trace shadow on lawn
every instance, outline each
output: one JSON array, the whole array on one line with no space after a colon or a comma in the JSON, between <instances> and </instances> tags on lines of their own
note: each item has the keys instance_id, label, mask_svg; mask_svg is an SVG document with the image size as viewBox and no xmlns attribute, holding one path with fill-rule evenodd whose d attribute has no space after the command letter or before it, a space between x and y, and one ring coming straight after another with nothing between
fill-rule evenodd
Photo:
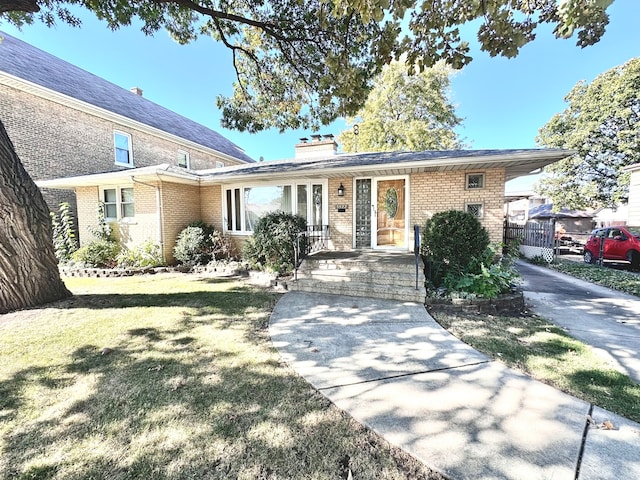
<instances>
[{"instance_id":1,"label":"shadow on lawn","mask_svg":"<svg viewBox=\"0 0 640 480\"><path fill-rule=\"evenodd\" d=\"M198 307L196 316L186 315L170 328L151 327L127 329L111 352L103 355L99 345L87 344L77 347L64 362L41 368L26 368L0 383L0 425L7 423L0 453L0 478L39 479L63 478L68 480L94 478L127 479L197 478L204 479L254 478L345 478L345 458L362 462L363 456L374 455L368 461L380 469L379 450L385 448L378 438L360 428L358 436L352 420L330 408L330 402L281 364L277 354L263 337L264 320L244 322L245 331L228 344L215 342L195 331L212 322L206 318L206 313L220 308L227 314L239 314L251 308L264 308L274 297L255 294L256 298L236 301L225 292L199 292L192 294L142 295L78 295L70 308L122 308L140 306L165 306ZM375 473L360 472L362 478L376 478ZM419 473L411 478L428 478ZM238 353L238 343L245 343Z\"/></svg>"}]
</instances>

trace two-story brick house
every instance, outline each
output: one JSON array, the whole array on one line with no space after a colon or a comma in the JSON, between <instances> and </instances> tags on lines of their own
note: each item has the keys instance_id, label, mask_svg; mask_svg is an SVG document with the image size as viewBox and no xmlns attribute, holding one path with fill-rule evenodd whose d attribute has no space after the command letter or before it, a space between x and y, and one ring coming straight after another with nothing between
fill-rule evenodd
<instances>
[{"instance_id":1,"label":"two-story brick house","mask_svg":"<svg viewBox=\"0 0 640 480\"><path fill-rule=\"evenodd\" d=\"M175 165L188 170L210 169L254 162L239 147L218 133L206 127L154 103L143 97L140 88L124 89L0 31L0 117L27 172L36 180L118 171L124 171L161 164ZM129 181L125 186L99 190L100 200L109 203L131 199L135 192L135 186ZM75 207L75 195L68 191L44 189L43 193L50 208L55 211L61 201L68 201Z\"/></svg>"}]
</instances>

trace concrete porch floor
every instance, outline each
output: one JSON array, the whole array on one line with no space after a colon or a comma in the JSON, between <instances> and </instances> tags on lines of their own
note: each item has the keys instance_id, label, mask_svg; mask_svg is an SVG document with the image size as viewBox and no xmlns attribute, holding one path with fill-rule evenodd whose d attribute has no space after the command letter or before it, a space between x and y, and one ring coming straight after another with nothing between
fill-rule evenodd
<instances>
[{"instance_id":1,"label":"concrete porch floor","mask_svg":"<svg viewBox=\"0 0 640 480\"><path fill-rule=\"evenodd\" d=\"M342 263L350 263L350 262L362 264L391 265L402 265L411 266L415 265L416 257L414 253L410 252L375 250L332 251L327 250L324 250L311 254L307 257L311 260L324 261L329 261L333 260ZM419 265L422 268L421 258L418 256Z\"/></svg>"}]
</instances>

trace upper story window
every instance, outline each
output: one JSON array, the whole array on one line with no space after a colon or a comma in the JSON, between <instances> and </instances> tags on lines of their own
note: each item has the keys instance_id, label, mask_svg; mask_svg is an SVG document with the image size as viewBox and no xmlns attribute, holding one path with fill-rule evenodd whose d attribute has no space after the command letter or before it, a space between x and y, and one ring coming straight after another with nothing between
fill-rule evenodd
<instances>
[{"instance_id":1,"label":"upper story window","mask_svg":"<svg viewBox=\"0 0 640 480\"><path fill-rule=\"evenodd\" d=\"M466 189L484 189L484 173L474 173L472 174L466 174Z\"/></svg>"},{"instance_id":2,"label":"upper story window","mask_svg":"<svg viewBox=\"0 0 640 480\"><path fill-rule=\"evenodd\" d=\"M216 161L215 166L215 168L223 168L225 166L224 162L220 161Z\"/></svg>"},{"instance_id":3,"label":"upper story window","mask_svg":"<svg viewBox=\"0 0 640 480\"><path fill-rule=\"evenodd\" d=\"M125 133L119 132L114 132L115 159L115 163L119 165L133 166L133 157L131 137L130 135Z\"/></svg>"},{"instance_id":4,"label":"upper story window","mask_svg":"<svg viewBox=\"0 0 640 480\"><path fill-rule=\"evenodd\" d=\"M105 220L110 221L116 221L126 219L130 219L135 216L134 195L134 191L133 187L115 187L111 188L106 188L102 189L101 199L103 203Z\"/></svg>"},{"instance_id":5,"label":"upper story window","mask_svg":"<svg viewBox=\"0 0 640 480\"><path fill-rule=\"evenodd\" d=\"M179 166L183 168L190 168L190 162L189 153L185 151L179 150L178 151L177 156L177 160L178 166Z\"/></svg>"}]
</instances>

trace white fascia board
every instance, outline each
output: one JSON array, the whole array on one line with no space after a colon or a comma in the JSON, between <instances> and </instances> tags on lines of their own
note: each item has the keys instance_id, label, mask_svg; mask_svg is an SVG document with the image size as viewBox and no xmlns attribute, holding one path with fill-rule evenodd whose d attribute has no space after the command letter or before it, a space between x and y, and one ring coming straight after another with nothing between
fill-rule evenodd
<instances>
[{"instance_id":1,"label":"white fascia board","mask_svg":"<svg viewBox=\"0 0 640 480\"><path fill-rule=\"evenodd\" d=\"M164 131L121 115L74 98L47 88L37 84L9 74L5 72L0 72L0 83L22 91L98 117L112 122L142 131L149 134L207 154L216 156L223 160L246 164L250 163L243 160Z\"/></svg>"},{"instance_id":2,"label":"white fascia board","mask_svg":"<svg viewBox=\"0 0 640 480\"><path fill-rule=\"evenodd\" d=\"M197 185L200 183L199 178L195 175L186 172L184 173L172 171L167 171L168 164L164 164L159 166L143 167L139 169L123 170L119 171L62 178L51 179L47 180L39 180L35 182L38 187L45 188L72 189L79 187L99 186L110 185L118 185L128 183L132 183L136 180L147 181L164 181L174 183L183 183Z\"/></svg>"}]
</instances>

